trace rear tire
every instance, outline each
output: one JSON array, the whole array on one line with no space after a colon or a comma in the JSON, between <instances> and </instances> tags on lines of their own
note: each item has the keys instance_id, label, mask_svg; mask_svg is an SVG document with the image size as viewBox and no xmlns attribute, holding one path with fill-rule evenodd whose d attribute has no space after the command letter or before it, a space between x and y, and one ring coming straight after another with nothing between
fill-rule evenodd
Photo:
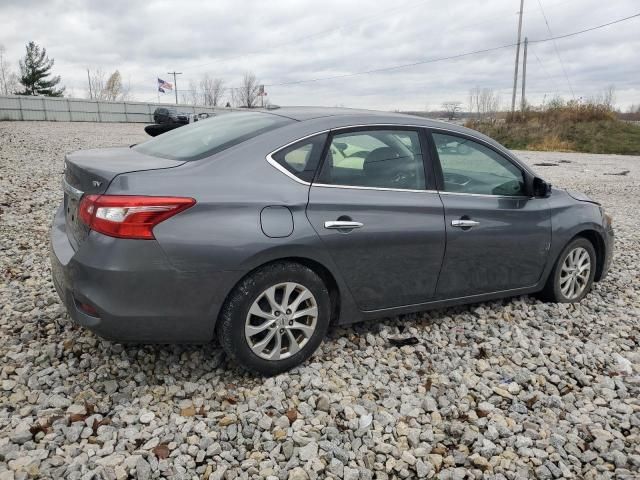
<instances>
[{"instance_id":1,"label":"rear tire","mask_svg":"<svg viewBox=\"0 0 640 480\"><path fill-rule=\"evenodd\" d=\"M256 373L270 376L286 371L302 363L312 355L321 343L328 329L331 309L329 292L321 279L308 267L292 262L278 262L260 268L243 279L233 290L223 306L216 330L219 342L229 357L246 369Z\"/></svg>"},{"instance_id":2,"label":"rear tire","mask_svg":"<svg viewBox=\"0 0 640 480\"><path fill-rule=\"evenodd\" d=\"M596 255L594 247L590 241L582 237L578 237L571 241L563 250L557 260L544 288L538 296L544 301L560 303L574 303L579 302L590 292L595 274L596 262Z\"/></svg>"}]
</instances>

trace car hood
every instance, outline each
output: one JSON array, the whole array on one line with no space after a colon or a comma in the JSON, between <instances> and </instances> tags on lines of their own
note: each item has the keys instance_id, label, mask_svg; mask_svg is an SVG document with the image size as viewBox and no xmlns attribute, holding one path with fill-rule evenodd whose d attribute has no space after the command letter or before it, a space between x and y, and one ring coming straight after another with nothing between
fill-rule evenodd
<instances>
[{"instance_id":1,"label":"car hood","mask_svg":"<svg viewBox=\"0 0 640 480\"><path fill-rule=\"evenodd\" d=\"M572 190L565 190L567 194L576 200L584 202L592 203L598 205L600 205L600 203L592 199L584 193Z\"/></svg>"}]
</instances>

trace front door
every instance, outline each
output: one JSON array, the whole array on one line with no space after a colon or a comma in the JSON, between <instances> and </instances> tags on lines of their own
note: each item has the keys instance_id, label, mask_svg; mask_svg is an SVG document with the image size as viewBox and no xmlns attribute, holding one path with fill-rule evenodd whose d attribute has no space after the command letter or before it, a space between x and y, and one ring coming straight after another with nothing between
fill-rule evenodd
<instances>
[{"instance_id":1,"label":"front door","mask_svg":"<svg viewBox=\"0 0 640 480\"><path fill-rule=\"evenodd\" d=\"M426 302L433 298L446 244L442 201L434 189L434 180L431 165L425 162L423 133L414 128L378 128L340 130L332 133L319 175L310 188L307 216L334 260L360 309L368 311Z\"/></svg>"},{"instance_id":2,"label":"front door","mask_svg":"<svg viewBox=\"0 0 640 480\"><path fill-rule=\"evenodd\" d=\"M551 239L551 227L547 199L531 198L526 195L524 176L520 167L491 147L466 137L434 131L432 135L442 171L441 196L444 205L447 236L446 252L437 290L437 299L445 299L531 287L539 281L546 263Z\"/></svg>"}]
</instances>

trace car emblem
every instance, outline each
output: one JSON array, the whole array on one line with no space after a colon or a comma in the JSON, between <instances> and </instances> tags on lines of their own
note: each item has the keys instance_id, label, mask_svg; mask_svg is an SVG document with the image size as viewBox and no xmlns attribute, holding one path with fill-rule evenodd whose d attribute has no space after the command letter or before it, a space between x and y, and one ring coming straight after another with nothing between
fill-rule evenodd
<instances>
[{"instance_id":1,"label":"car emblem","mask_svg":"<svg viewBox=\"0 0 640 480\"><path fill-rule=\"evenodd\" d=\"M100 187L102 184L102 182L95 180L91 182L94 187Z\"/></svg>"}]
</instances>

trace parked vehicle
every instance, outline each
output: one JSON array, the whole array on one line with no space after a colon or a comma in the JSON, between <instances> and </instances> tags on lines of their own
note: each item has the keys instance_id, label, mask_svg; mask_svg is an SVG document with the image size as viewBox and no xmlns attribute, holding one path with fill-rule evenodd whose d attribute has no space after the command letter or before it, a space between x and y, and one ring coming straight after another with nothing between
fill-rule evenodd
<instances>
[{"instance_id":1,"label":"parked vehicle","mask_svg":"<svg viewBox=\"0 0 640 480\"><path fill-rule=\"evenodd\" d=\"M179 112L173 107L158 107L154 112L153 116L155 124L177 124L184 125L190 123L189 118L189 113Z\"/></svg>"},{"instance_id":2,"label":"parked vehicle","mask_svg":"<svg viewBox=\"0 0 640 480\"><path fill-rule=\"evenodd\" d=\"M428 309L534 293L551 302L579 302L589 291L593 282L603 279L611 264L613 241L611 218L598 203L579 193L553 188L504 147L487 137L463 127L406 115L339 109L284 108L274 111L242 111L216 117L166 133L137 146L79 151L65 157L64 202L55 217L51 233L53 282L74 321L109 339L130 342L208 342L216 335L228 355L246 368L265 374L275 374L299 365L318 348L330 324L344 324ZM463 155L448 146L455 143L470 149Z\"/></svg>"},{"instance_id":3,"label":"parked vehicle","mask_svg":"<svg viewBox=\"0 0 640 480\"><path fill-rule=\"evenodd\" d=\"M155 124L145 126L145 132L150 136L154 137L184 125L206 119L213 115L206 112L195 114L193 113L175 114L176 121L171 120L171 114L166 112L175 109L159 108L154 111L154 118ZM187 121L184 122L185 116Z\"/></svg>"}]
</instances>

